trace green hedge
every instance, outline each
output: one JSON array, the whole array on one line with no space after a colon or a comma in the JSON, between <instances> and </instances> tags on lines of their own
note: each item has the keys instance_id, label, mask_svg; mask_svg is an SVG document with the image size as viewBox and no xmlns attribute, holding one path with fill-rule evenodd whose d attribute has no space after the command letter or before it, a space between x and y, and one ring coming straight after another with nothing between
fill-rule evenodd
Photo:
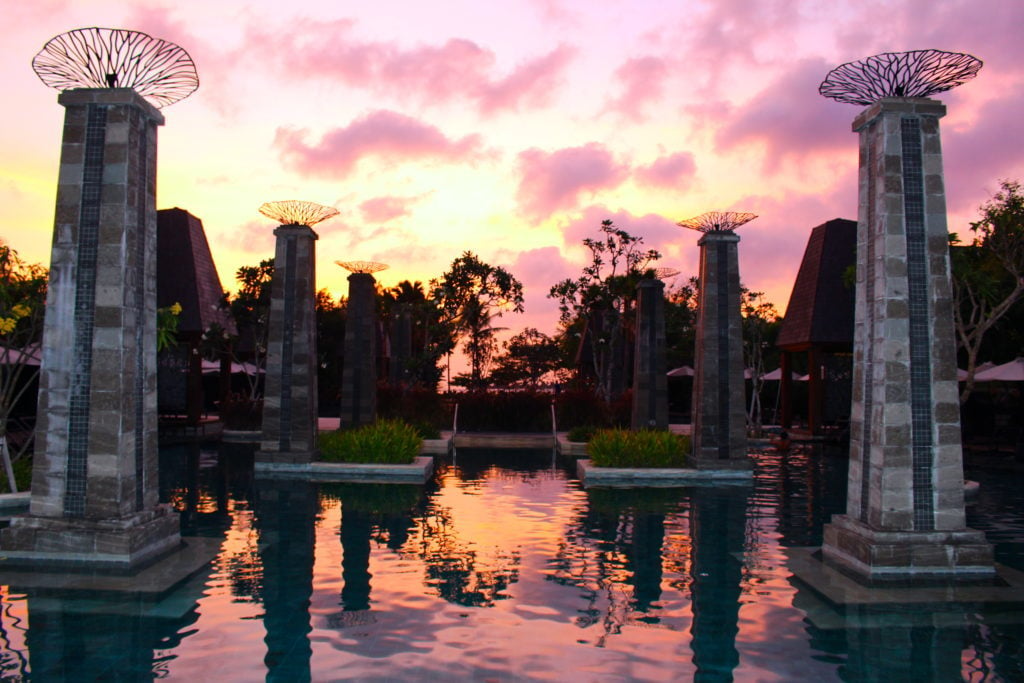
<instances>
[{"instance_id":1,"label":"green hedge","mask_svg":"<svg viewBox=\"0 0 1024 683\"><path fill-rule=\"evenodd\" d=\"M422 439L415 428L399 420L388 420L384 419L356 429L322 433L319 438L319 446L322 459L326 462L367 463L410 464L419 454L422 443Z\"/></svg>"},{"instance_id":2,"label":"green hedge","mask_svg":"<svg viewBox=\"0 0 1024 683\"><path fill-rule=\"evenodd\" d=\"M690 451L690 441L689 437L665 431L646 430L634 431L619 429L604 429L596 432L589 441L588 452L593 465L603 467L630 467L634 468L661 467L683 468L688 466L688 458Z\"/></svg>"}]
</instances>

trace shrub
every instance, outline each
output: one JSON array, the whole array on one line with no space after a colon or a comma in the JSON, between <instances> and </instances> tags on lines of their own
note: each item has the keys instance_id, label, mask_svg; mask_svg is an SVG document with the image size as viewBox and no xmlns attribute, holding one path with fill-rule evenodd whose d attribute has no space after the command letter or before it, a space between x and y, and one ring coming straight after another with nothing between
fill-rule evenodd
<instances>
[{"instance_id":1,"label":"shrub","mask_svg":"<svg viewBox=\"0 0 1024 683\"><path fill-rule=\"evenodd\" d=\"M253 400L238 394L232 394L220 407L219 416L225 427L229 429L240 430L257 430L261 428L262 422L262 400Z\"/></svg>"},{"instance_id":2,"label":"shrub","mask_svg":"<svg viewBox=\"0 0 1024 683\"><path fill-rule=\"evenodd\" d=\"M427 424L439 429L449 427L451 423L451 413L442 396L432 389L415 386L396 386L385 383L379 383L377 389L377 415L382 418L400 419L412 425Z\"/></svg>"},{"instance_id":3,"label":"shrub","mask_svg":"<svg viewBox=\"0 0 1024 683\"><path fill-rule=\"evenodd\" d=\"M563 391L555 396L556 409L558 428L567 430L575 427L589 425L597 425L608 426L608 407L596 394L592 389L571 389Z\"/></svg>"},{"instance_id":4,"label":"shrub","mask_svg":"<svg viewBox=\"0 0 1024 683\"><path fill-rule=\"evenodd\" d=\"M411 464L420 452L422 440L415 428L399 420L379 420L377 422L354 429L324 433L320 435L319 444L322 459L327 462L368 463Z\"/></svg>"},{"instance_id":5,"label":"shrub","mask_svg":"<svg viewBox=\"0 0 1024 683\"><path fill-rule=\"evenodd\" d=\"M576 426L569 430L567 434L568 441L573 442L588 442L592 439L595 432L602 428L601 427L590 425L583 425L579 426Z\"/></svg>"},{"instance_id":6,"label":"shrub","mask_svg":"<svg viewBox=\"0 0 1024 683\"><path fill-rule=\"evenodd\" d=\"M453 400L459 404L458 427L459 432L469 431L543 432L551 430L551 395L541 392L528 390L524 391L493 391L489 392L477 391L453 395Z\"/></svg>"},{"instance_id":7,"label":"shrub","mask_svg":"<svg viewBox=\"0 0 1024 683\"><path fill-rule=\"evenodd\" d=\"M604 467L686 467L690 448L690 441L688 437L665 431L646 430L632 431L621 429L598 430L589 441L588 450L593 465Z\"/></svg>"}]
</instances>

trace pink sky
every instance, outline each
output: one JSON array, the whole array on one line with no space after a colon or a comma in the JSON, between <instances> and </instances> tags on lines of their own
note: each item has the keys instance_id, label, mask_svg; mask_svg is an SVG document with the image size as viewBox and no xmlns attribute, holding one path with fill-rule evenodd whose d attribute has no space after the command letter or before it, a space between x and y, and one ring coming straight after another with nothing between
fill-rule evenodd
<instances>
[{"instance_id":1,"label":"pink sky","mask_svg":"<svg viewBox=\"0 0 1024 683\"><path fill-rule=\"evenodd\" d=\"M233 271L272 255L274 225L256 211L264 201L299 199L335 206L341 215L318 225L318 286L343 295L348 284L334 260L380 260L392 266L377 277L385 285L437 277L464 249L511 270L526 286L526 314L505 316L496 323L515 332L528 325L553 333L558 312L546 293L555 281L578 274L586 256L579 243L608 217L664 254L661 265L678 268L682 279L697 272L697 235L673 223L708 210L739 210L760 214L739 232L742 280L784 309L810 228L836 217L856 218L857 139L849 127L860 108L821 98L816 87L832 67L881 52L931 48L972 53L986 63L977 79L939 97L950 109L942 124L951 230L962 232L1003 178L1024 179L1024 52L1020 38L1024 5L1016 0L856 0L827 3L791 0L621 1L532 0L510 3L468 1L357 3L242 0L191 1L36 0L3 6L4 46L0 60L6 98L0 136L0 236L31 260L48 263L63 108L31 70L31 59L52 36L74 28L96 26L136 29L178 44L192 54L202 83L194 95L165 109L166 124L160 131L158 206L185 208L202 218L224 286L234 288Z\"/></svg>"}]
</instances>

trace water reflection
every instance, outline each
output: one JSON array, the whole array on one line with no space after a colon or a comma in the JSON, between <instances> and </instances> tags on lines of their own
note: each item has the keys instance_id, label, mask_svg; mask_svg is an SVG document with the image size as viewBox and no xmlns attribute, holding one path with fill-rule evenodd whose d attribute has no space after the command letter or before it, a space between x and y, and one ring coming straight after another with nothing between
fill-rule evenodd
<instances>
[{"instance_id":1,"label":"water reflection","mask_svg":"<svg viewBox=\"0 0 1024 683\"><path fill-rule=\"evenodd\" d=\"M307 681L311 679L310 662L312 652L309 640L311 629L309 609L313 586L315 527L318 510L318 498L314 484L303 481L257 479L254 489L254 525L259 535L259 556L263 571L261 597L263 602L266 651L264 659L268 680Z\"/></svg>"},{"instance_id":2,"label":"water reflection","mask_svg":"<svg viewBox=\"0 0 1024 683\"><path fill-rule=\"evenodd\" d=\"M736 648L745 544L745 525L748 491L745 487L710 487L693 489L691 509L692 553L692 648L697 680L732 680L732 671L739 664L739 654Z\"/></svg>"}]
</instances>

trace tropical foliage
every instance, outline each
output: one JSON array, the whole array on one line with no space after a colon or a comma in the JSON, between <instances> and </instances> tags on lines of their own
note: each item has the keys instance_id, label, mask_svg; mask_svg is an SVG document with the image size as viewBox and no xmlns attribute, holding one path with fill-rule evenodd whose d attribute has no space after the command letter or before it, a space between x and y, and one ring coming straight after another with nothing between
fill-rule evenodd
<instances>
[{"instance_id":1,"label":"tropical foliage","mask_svg":"<svg viewBox=\"0 0 1024 683\"><path fill-rule=\"evenodd\" d=\"M400 464L411 464L419 454L422 440L416 428L402 421L385 419L355 429L322 433L319 439L319 447L323 461L328 462Z\"/></svg>"},{"instance_id":2,"label":"tropical foliage","mask_svg":"<svg viewBox=\"0 0 1024 683\"><path fill-rule=\"evenodd\" d=\"M588 451L592 464L601 467L618 467L641 468L664 467L681 468L687 466L687 458L691 450L689 437L667 431L647 430L632 431L623 429L598 430L589 440Z\"/></svg>"}]
</instances>

